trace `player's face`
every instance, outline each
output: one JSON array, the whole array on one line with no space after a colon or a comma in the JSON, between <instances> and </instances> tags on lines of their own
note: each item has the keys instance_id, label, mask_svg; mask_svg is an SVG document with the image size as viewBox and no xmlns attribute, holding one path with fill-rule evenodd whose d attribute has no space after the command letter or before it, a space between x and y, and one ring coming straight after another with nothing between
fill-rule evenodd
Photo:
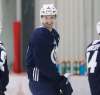
<instances>
[{"instance_id":1,"label":"player's face","mask_svg":"<svg viewBox=\"0 0 100 95\"><path fill-rule=\"evenodd\" d=\"M49 15L50 16L43 16L41 17L41 21L44 27L49 28L47 29L51 29L53 27L56 17L57 16L53 16Z\"/></svg>"}]
</instances>

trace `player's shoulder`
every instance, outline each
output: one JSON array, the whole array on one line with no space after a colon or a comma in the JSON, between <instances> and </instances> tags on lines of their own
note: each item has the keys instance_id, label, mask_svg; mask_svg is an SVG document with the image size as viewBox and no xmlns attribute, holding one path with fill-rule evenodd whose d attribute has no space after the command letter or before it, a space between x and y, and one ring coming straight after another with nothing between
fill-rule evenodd
<instances>
[{"instance_id":1,"label":"player's shoulder","mask_svg":"<svg viewBox=\"0 0 100 95\"><path fill-rule=\"evenodd\" d=\"M38 26L40 27L36 27L33 31L33 35L38 36L50 35L49 34L48 29L44 28L46 27Z\"/></svg>"},{"instance_id":2,"label":"player's shoulder","mask_svg":"<svg viewBox=\"0 0 100 95\"><path fill-rule=\"evenodd\" d=\"M96 40L92 41L89 45L88 44L87 51L91 51L98 50L100 47L100 40Z\"/></svg>"},{"instance_id":3,"label":"player's shoulder","mask_svg":"<svg viewBox=\"0 0 100 95\"><path fill-rule=\"evenodd\" d=\"M38 43L39 41L39 43L48 41L49 37L50 37L49 34L50 33L46 28L42 27L38 27L34 29L31 35L30 41L31 39L32 43L35 42L33 43Z\"/></svg>"},{"instance_id":4,"label":"player's shoulder","mask_svg":"<svg viewBox=\"0 0 100 95\"><path fill-rule=\"evenodd\" d=\"M34 32L44 31L46 29L41 26L39 26L34 28Z\"/></svg>"},{"instance_id":5,"label":"player's shoulder","mask_svg":"<svg viewBox=\"0 0 100 95\"><path fill-rule=\"evenodd\" d=\"M38 27L34 28L30 35L30 37L31 39L40 37L43 33L42 31L43 31L41 27Z\"/></svg>"},{"instance_id":6,"label":"player's shoulder","mask_svg":"<svg viewBox=\"0 0 100 95\"><path fill-rule=\"evenodd\" d=\"M94 45L99 45L100 44L100 40L95 40L91 43Z\"/></svg>"},{"instance_id":7,"label":"player's shoulder","mask_svg":"<svg viewBox=\"0 0 100 95\"><path fill-rule=\"evenodd\" d=\"M95 40L91 42L87 47L87 48L94 45L100 45L100 40Z\"/></svg>"}]
</instances>

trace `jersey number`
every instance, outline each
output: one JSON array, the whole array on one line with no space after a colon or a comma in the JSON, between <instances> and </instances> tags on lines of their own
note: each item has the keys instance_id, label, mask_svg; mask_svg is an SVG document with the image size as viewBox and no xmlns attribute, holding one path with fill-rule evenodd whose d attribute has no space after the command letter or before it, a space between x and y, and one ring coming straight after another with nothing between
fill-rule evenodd
<instances>
[{"instance_id":1,"label":"jersey number","mask_svg":"<svg viewBox=\"0 0 100 95\"><path fill-rule=\"evenodd\" d=\"M98 51L94 51L94 52L90 60L88 61L90 54L90 52L87 53L87 68L89 69L90 67L90 73L94 73L95 69L95 68L97 65L97 64L96 60Z\"/></svg>"}]
</instances>

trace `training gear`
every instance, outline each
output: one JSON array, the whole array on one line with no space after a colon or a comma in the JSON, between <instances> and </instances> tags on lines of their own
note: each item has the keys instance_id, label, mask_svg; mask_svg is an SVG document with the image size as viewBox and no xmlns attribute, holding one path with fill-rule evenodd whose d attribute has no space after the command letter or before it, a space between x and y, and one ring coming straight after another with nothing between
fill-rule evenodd
<instances>
[{"instance_id":1,"label":"training gear","mask_svg":"<svg viewBox=\"0 0 100 95\"><path fill-rule=\"evenodd\" d=\"M87 48L86 56L87 62L88 74L88 78L89 82L92 95L100 95L100 84L99 86L100 82L100 40L96 40L92 42Z\"/></svg>"},{"instance_id":2,"label":"training gear","mask_svg":"<svg viewBox=\"0 0 100 95\"><path fill-rule=\"evenodd\" d=\"M44 4L40 11L40 16L49 15L57 15L57 10L54 6L53 4Z\"/></svg>"},{"instance_id":3,"label":"training gear","mask_svg":"<svg viewBox=\"0 0 100 95\"><path fill-rule=\"evenodd\" d=\"M29 85L30 89L33 94L34 95L59 95L59 90L61 89L65 93L72 93L72 90L69 90L68 92L64 91L65 89L67 90L67 86L69 89L73 89L68 87L71 87L65 83L68 83L69 85L69 82L67 78L63 76L59 76L61 75L59 74L55 63L56 62L55 51L58 45L59 40L59 36L58 32L54 29L53 28L51 32L46 28L42 27L38 27L40 28L37 28L32 32L27 51L26 58L27 71L29 80ZM72 95L70 94L64 94L67 95Z\"/></svg>"}]
</instances>

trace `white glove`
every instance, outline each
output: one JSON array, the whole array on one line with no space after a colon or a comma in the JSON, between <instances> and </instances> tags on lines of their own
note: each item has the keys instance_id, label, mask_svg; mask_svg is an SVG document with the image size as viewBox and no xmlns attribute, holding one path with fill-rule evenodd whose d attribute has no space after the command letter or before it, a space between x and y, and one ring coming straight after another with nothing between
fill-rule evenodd
<instances>
[{"instance_id":1,"label":"white glove","mask_svg":"<svg viewBox=\"0 0 100 95\"><path fill-rule=\"evenodd\" d=\"M68 78L74 74L72 73L66 73L63 75L67 78Z\"/></svg>"}]
</instances>

